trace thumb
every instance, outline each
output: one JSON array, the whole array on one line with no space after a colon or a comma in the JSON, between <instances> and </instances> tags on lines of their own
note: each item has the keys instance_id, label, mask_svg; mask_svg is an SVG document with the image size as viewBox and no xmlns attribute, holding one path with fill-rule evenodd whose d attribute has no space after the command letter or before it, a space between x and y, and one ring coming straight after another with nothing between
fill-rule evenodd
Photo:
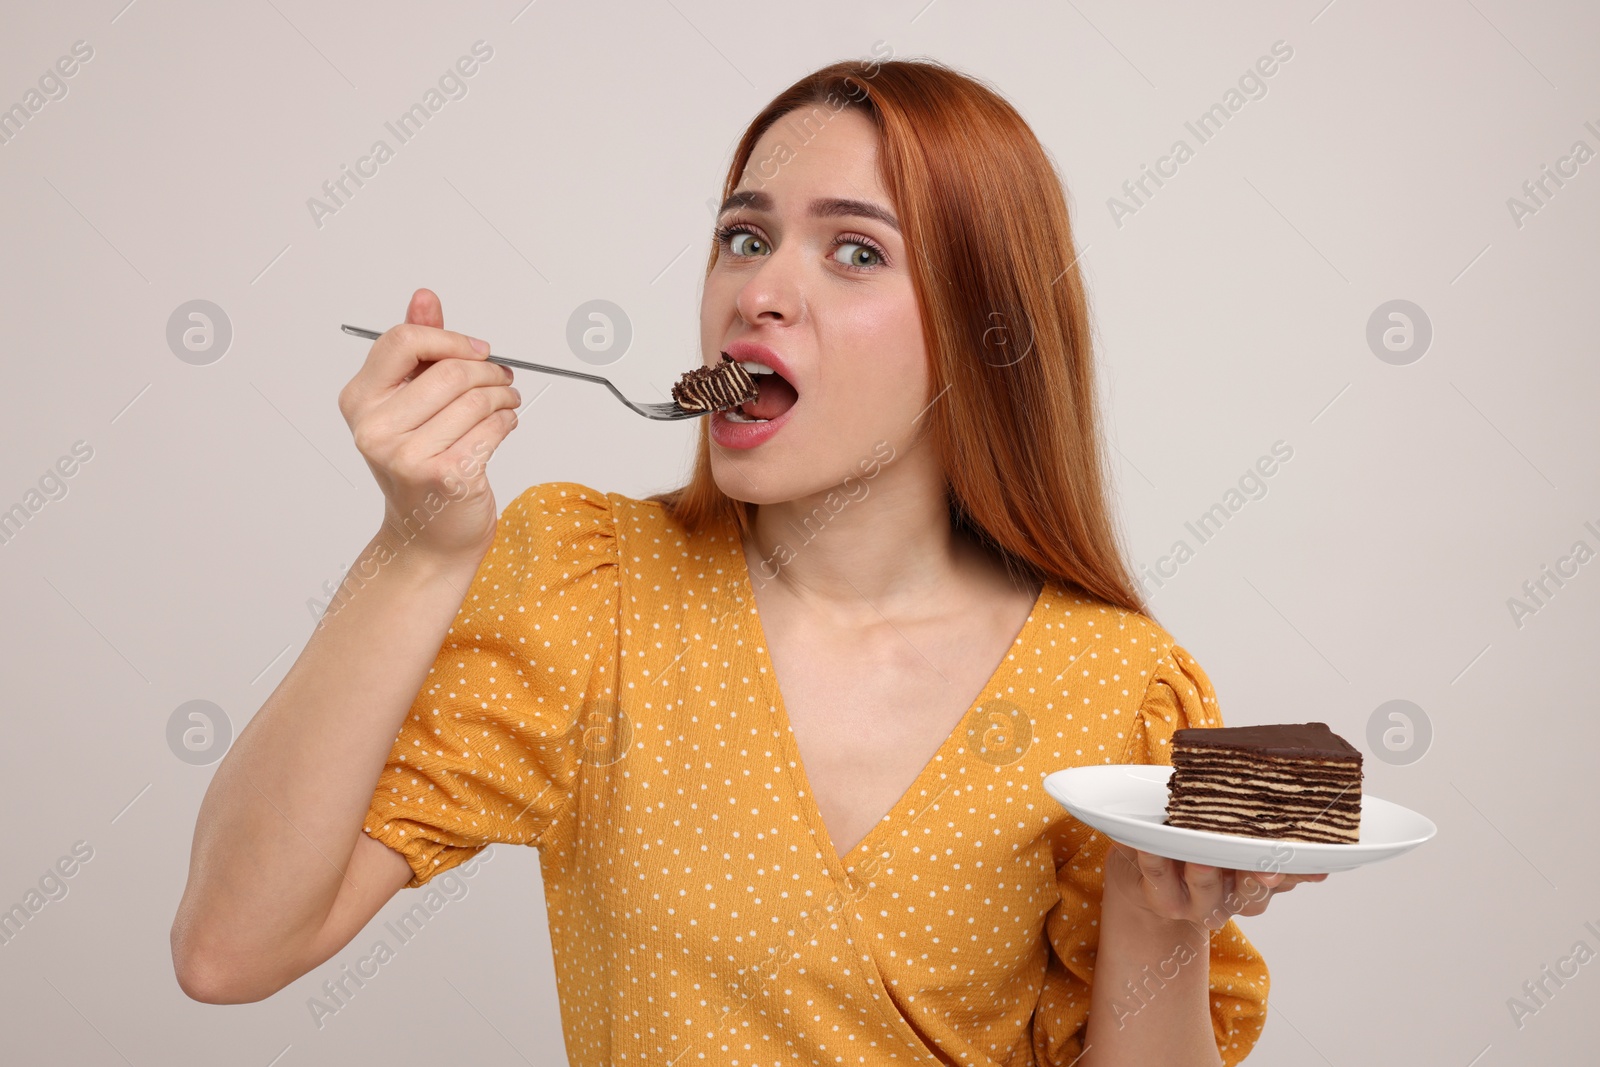
<instances>
[{"instance_id":1,"label":"thumb","mask_svg":"<svg viewBox=\"0 0 1600 1067\"><path fill-rule=\"evenodd\" d=\"M442 306L440 300L434 292L426 288L419 288L414 293L409 303L405 322L439 328L443 328Z\"/></svg>"}]
</instances>

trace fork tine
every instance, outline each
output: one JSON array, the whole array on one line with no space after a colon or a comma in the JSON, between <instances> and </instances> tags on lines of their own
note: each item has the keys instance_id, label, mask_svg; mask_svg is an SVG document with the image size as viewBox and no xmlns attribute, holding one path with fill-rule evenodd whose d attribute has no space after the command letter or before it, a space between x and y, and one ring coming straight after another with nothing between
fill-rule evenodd
<instances>
[{"instance_id":1,"label":"fork tine","mask_svg":"<svg viewBox=\"0 0 1600 1067\"><path fill-rule=\"evenodd\" d=\"M707 413L688 411L681 408L675 403L649 403L640 405L647 417L656 419L673 421L698 417Z\"/></svg>"}]
</instances>

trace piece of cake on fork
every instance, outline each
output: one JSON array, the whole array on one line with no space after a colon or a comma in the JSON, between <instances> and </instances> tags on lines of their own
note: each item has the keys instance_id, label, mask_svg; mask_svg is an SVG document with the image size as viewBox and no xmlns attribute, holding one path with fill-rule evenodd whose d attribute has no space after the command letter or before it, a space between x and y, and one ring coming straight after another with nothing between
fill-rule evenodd
<instances>
[{"instance_id":1,"label":"piece of cake on fork","mask_svg":"<svg viewBox=\"0 0 1600 1067\"><path fill-rule=\"evenodd\" d=\"M759 389L751 374L724 352L716 365L699 367L683 373L672 388L672 398L682 410L696 412L711 412L731 409L758 397Z\"/></svg>"},{"instance_id":2,"label":"piece of cake on fork","mask_svg":"<svg viewBox=\"0 0 1600 1067\"><path fill-rule=\"evenodd\" d=\"M1358 843L1361 817L1362 753L1320 721L1299 724L1177 729L1171 741L1173 770L1169 779L1166 824L1176 827L1257 837L1324 843Z\"/></svg>"}]
</instances>

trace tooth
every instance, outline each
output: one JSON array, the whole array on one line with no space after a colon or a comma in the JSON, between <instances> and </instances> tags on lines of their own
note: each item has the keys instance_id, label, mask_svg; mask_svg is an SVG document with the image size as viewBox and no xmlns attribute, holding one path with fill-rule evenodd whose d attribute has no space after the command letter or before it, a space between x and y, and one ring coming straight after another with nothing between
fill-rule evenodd
<instances>
[{"instance_id":1,"label":"tooth","mask_svg":"<svg viewBox=\"0 0 1600 1067\"><path fill-rule=\"evenodd\" d=\"M756 374L771 374L776 373L774 369L764 364L753 361L745 361L740 364L747 373Z\"/></svg>"}]
</instances>

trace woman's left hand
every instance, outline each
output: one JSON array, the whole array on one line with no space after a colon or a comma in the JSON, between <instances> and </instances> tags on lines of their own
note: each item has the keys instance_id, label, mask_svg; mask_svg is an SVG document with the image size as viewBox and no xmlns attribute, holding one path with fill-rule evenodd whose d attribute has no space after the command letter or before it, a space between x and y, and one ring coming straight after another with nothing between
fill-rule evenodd
<instances>
[{"instance_id":1,"label":"woman's left hand","mask_svg":"<svg viewBox=\"0 0 1600 1067\"><path fill-rule=\"evenodd\" d=\"M1298 883L1323 881L1328 874L1294 874L1221 868L1167 858L1112 841L1108 852L1103 899L1109 903L1114 893L1117 905L1128 905L1159 921L1192 923L1210 931L1222 927L1234 914L1261 915L1275 893L1291 891Z\"/></svg>"}]
</instances>

